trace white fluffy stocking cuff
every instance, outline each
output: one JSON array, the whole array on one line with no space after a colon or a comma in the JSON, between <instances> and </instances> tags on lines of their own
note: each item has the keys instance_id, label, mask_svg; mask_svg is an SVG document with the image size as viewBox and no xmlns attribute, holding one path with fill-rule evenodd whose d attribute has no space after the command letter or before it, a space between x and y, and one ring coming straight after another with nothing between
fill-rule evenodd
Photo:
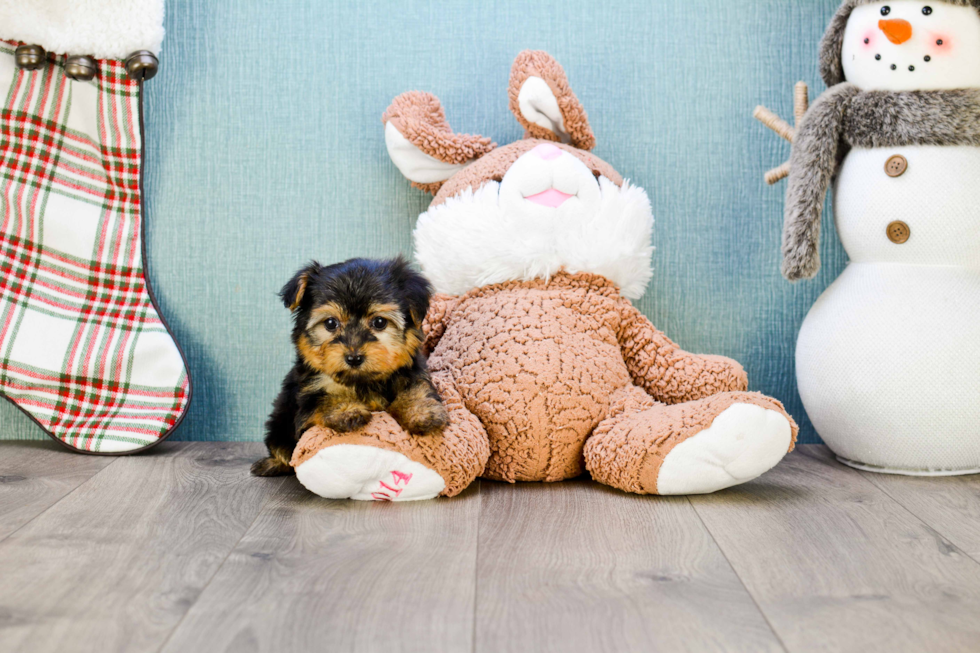
<instances>
[{"instance_id":1,"label":"white fluffy stocking cuff","mask_svg":"<svg viewBox=\"0 0 980 653\"><path fill-rule=\"evenodd\" d=\"M107 59L124 59L134 51L147 50L158 54L163 37L164 0L0 0L0 38L22 41L28 44L39 45L49 52L58 54L85 55Z\"/></svg>"}]
</instances>

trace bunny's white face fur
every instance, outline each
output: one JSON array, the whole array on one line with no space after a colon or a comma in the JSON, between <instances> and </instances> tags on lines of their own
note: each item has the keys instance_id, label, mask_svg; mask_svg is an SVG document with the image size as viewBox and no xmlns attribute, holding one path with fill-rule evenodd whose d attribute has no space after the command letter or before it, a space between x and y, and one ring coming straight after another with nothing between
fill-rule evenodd
<instances>
[{"instance_id":1,"label":"bunny's white face fur","mask_svg":"<svg viewBox=\"0 0 980 653\"><path fill-rule=\"evenodd\" d=\"M847 23L842 49L842 64L846 80L863 90L905 91L916 90L947 90L980 87L980 13L973 7L951 5L941 1L889 0L859 6L854 9Z\"/></svg>"},{"instance_id":2,"label":"bunny's white face fur","mask_svg":"<svg viewBox=\"0 0 980 653\"><path fill-rule=\"evenodd\" d=\"M477 189L469 189L422 213L415 229L415 257L438 292L460 294L481 286L508 281L547 278L561 270L596 273L615 282L625 297L640 298L650 278L652 215L646 192L626 182L620 187L604 177L597 178L579 158L552 145L541 145L519 157L500 182L488 181Z\"/></svg>"}]
</instances>

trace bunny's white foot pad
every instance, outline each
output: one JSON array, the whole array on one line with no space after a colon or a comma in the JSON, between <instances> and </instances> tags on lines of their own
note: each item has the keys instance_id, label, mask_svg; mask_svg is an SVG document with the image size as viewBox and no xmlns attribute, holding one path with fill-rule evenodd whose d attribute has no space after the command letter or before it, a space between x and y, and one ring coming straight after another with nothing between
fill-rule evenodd
<instances>
[{"instance_id":1,"label":"bunny's white foot pad","mask_svg":"<svg viewBox=\"0 0 980 653\"><path fill-rule=\"evenodd\" d=\"M707 494L752 480L774 467L787 453L792 439L790 423L782 413L755 405L739 403L731 406L717 416L709 427L675 446L664 459L657 480L659 495L680 495Z\"/></svg>"},{"instance_id":2,"label":"bunny's white foot pad","mask_svg":"<svg viewBox=\"0 0 980 653\"><path fill-rule=\"evenodd\" d=\"M364 445L338 444L321 450L296 468L297 477L301 484L313 493L329 499L348 499L368 501L411 501L432 499L438 496L446 486L443 478L433 470L396 452Z\"/></svg>"}]
</instances>

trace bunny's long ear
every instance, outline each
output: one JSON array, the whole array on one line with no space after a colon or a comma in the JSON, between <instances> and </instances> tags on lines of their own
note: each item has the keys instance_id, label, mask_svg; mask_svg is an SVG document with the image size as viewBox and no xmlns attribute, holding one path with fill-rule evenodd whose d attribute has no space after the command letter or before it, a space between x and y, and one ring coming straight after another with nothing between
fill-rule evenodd
<instances>
[{"instance_id":1,"label":"bunny's long ear","mask_svg":"<svg viewBox=\"0 0 980 653\"><path fill-rule=\"evenodd\" d=\"M488 138L476 135L456 134L452 132L438 98L430 93L411 91L402 94L395 98L381 118L385 126L385 141L390 158L406 178L417 188L435 194L443 183L468 164L494 149L497 145Z\"/></svg>"},{"instance_id":2,"label":"bunny's long ear","mask_svg":"<svg viewBox=\"0 0 980 653\"><path fill-rule=\"evenodd\" d=\"M546 52L526 50L518 55L512 67L509 89L510 109L524 128L528 137L539 138L562 142L584 150L591 150L595 145L595 139L585 111L570 87L564 71L554 58Z\"/></svg>"}]
</instances>

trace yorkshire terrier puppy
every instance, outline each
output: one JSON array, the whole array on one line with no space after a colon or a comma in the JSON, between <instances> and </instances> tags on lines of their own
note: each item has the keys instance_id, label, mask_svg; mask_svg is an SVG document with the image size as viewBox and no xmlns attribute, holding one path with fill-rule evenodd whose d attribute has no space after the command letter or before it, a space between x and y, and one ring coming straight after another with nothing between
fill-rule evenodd
<instances>
[{"instance_id":1,"label":"yorkshire terrier puppy","mask_svg":"<svg viewBox=\"0 0 980 653\"><path fill-rule=\"evenodd\" d=\"M372 411L387 411L408 432L419 436L438 432L449 423L449 415L430 379L421 347L424 339L421 326L427 311L432 290L429 282L400 258L387 261L356 259L325 267L315 262L298 272L281 291L281 298L294 317L292 338L297 354L295 364L285 378L266 425L269 456L254 463L250 471L259 477L293 474L289 461L302 434L313 426L328 427L339 432L355 431L370 422Z\"/></svg>"}]
</instances>

